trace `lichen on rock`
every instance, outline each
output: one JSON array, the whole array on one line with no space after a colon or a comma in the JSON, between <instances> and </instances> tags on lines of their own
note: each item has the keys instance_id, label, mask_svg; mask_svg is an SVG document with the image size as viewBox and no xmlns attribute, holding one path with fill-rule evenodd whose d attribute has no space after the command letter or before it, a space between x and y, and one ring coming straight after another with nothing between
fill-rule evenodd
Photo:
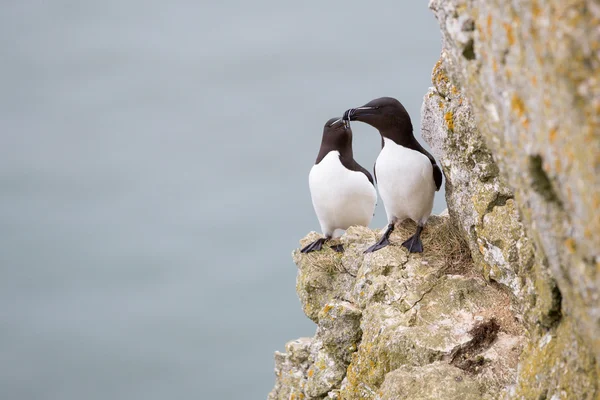
<instances>
[{"instance_id":1,"label":"lichen on rock","mask_svg":"<svg viewBox=\"0 0 600 400\"><path fill-rule=\"evenodd\" d=\"M288 399L290 395L281 377L294 377L293 384L302 390L295 395L308 399L329 398L351 399L416 398L420 397L386 397L385 382L389 374L399 369L411 367L414 373L433 374L438 370L431 365L443 365L457 370L457 374L464 377L463 390L472 390L474 397L501 391L515 380L517 358L524 340L522 328L511 311L508 293L474 273L466 243L448 217L433 216L423 232L424 254L411 255L398 244L414 230L414 224L406 223L397 228L390 239L397 244L368 255L362 253L376 239L377 233L363 227L351 227L341 239L345 251L343 255L327 248L320 252L305 254L295 251L293 257L298 267L297 291L306 314L318 324L317 332L311 342L308 356L294 358L291 354L277 354L281 360L277 368L278 382L269 399ZM452 354L473 341L473 328L484 321L496 320L503 339L495 338L464 356L464 362L478 364L478 370L460 368L452 364ZM301 243L311 242L316 234L309 234ZM500 351L496 348L510 342L510 348Z\"/></svg>"},{"instance_id":2,"label":"lichen on rock","mask_svg":"<svg viewBox=\"0 0 600 400\"><path fill-rule=\"evenodd\" d=\"M422 112L423 136L441 160L447 180L447 198L451 215L462 229L477 266L489 280L505 285L513 293L512 304L521 314L528 333L528 344L521 358L518 380L510 398L595 398L600 395L600 270L598 266L600 243L600 215L593 199L600 198L600 108L600 80L596 79L600 72L600 7L592 1L578 0L568 2L528 0L515 3L492 0L430 0L430 6L440 23L443 45L442 55L433 72L433 86L425 97ZM463 48L466 39L473 40L474 57L464 57ZM458 33L456 27L464 20L473 20L474 29ZM444 120L449 111L455 116L453 129L449 129ZM577 381L572 392L560 382ZM557 362L564 366L560 380L554 366ZM551 352L543 345L548 338L553 338Z\"/></svg>"}]
</instances>

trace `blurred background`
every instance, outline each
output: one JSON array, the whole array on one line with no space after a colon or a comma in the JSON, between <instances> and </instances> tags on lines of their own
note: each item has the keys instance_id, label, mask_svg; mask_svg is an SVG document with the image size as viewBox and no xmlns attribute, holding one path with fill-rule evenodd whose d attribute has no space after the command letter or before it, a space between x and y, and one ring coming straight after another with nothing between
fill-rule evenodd
<instances>
[{"instance_id":1,"label":"blurred background","mask_svg":"<svg viewBox=\"0 0 600 400\"><path fill-rule=\"evenodd\" d=\"M317 154L325 120L379 96L396 96L410 112L418 138L421 102L430 84L430 72L440 53L439 28L425 1L333 1L323 2L146 0L67 1L15 0L2 2L0 26L0 399L53 399L264 399L274 383L273 352L293 338L314 335L315 325L304 316L295 293L296 268L289 257L301 237L319 227L310 202L307 176ZM381 145L374 128L353 123L355 158L370 170ZM380 201L372 228L385 227L385 214ZM434 213L444 209L443 193L438 193Z\"/></svg>"}]
</instances>

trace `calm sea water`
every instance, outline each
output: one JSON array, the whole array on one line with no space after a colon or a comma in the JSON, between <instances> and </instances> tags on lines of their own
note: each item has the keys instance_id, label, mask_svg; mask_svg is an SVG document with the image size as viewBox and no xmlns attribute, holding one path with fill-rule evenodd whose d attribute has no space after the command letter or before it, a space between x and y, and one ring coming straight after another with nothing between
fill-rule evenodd
<instances>
[{"instance_id":1,"label":"calm sea water","mask_svg":"<svg viewBox=\"0 0 600 400\"><path fill-rule=\"evenodd\" d=\"M8 400L51 399L264 399L274 383L272 354L288 340L314 334L314 325L303 315L295 293L295 268L289 254L308 231L318 229L307 186L307 174L317 154L323 123L347 109L384 95L399 97L409 111L418 132L420 105L440 50L438 27L425 1L331 2L230 1L212 2L138 0L72 1L13 0L4 2L0 15L0 356L0 398ZM355 123L355 158L370 169L379 149L380 139L372 128ZM385 226L384 211L380 203L372 227ZM444 209L442 194L437 196L435 212Z\"/></svg>"}]
</instances>

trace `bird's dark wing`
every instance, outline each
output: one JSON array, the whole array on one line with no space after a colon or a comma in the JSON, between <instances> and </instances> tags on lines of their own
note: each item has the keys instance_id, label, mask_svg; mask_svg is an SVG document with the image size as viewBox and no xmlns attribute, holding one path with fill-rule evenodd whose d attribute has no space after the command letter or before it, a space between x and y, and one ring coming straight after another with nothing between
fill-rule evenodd
<instances>
[{"instance_id":1,"label":"bird's dark wing","mask_svg":"<svg viewBox=\"0 0 600 400\"><path fill-rule=\"evenodd\" d=\"M374 185L374 181L372 176L371 175L368 170L367 170L359 164L352 158L347 157L343 156L340 156L340 160L343 166L348 169L352 171L362 172L367 178L370 182L370 183Z\"/></svg>"},{"instance_id":2,"label":"bird's dark wing","mask_svg":"<svg viewBox=\"0 0 600 400\"><path fill-rule=\"evenodd\" d=\"M437 164L436 165L435 160L433 160L433 176L436 187L436 191L439 191L441 187L443 174L441 170Z\"/></svg>"},{"instance_id":3,"label":"bird's dark wing","mask_svg":"<svg viewBox=\"0 0 600 400\"><path fill-rule=\"evenodd\" d=\"M432 164L433 168L433 177L436 187L437 192L441 187L443 174L440 168L437 164L433 156L423 148L417 140L413 137L405 146L420 152L429 158Z\"/></svg>"}]
</instances>

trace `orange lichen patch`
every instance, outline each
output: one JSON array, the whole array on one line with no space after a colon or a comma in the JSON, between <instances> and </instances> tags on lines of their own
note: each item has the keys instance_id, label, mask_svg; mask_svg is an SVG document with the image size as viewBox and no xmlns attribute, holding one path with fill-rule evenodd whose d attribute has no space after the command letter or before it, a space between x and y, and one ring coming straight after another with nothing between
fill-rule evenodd
<instances>
[{"instance_id":1,"label":"orange lichen patch","mask_svg":"<svg viewBox=\"0 0 600 400\"><path fill-rule=\"evenodd\" d=\"M444 117L447 126L450 131L453 131L454 129L453 113L450 111L449 111L445 113Z\"/></svg>"},{"instance_id":2,"label":"orange lichen patch","mask_svg":"<svg viewBox=\"0 0 600 400\"><path fill-rule=\"evenodd\" d=\"M530 123L529 125L529 120L528 118L524 118L522 121L522 124L525 129L529 129Z\"/></svg>"},{"instance_id":3,"label":"orange lichen patch","mask_svg":"<svg viewBox=\"0 0 600 400\"><path fill-rule=\"evenodd\" d=\"M508 68L506 68L505 71L506 78L509 79L512 77L512 71Z\"/></svg>"},{"instance_id":4,"label":"orange lichen patch","mask_svg":"<svg viewBox=\"0 0 600 400\"><path fill-rule=\"evenodd\" d=\"M314 375L314 371L313 369L309 369L307 373L308 377L312 377Z\"/></svg>"},{"instance_id":5,"label":"orange lichen patch","mask_svg":"<svg viewBox=\"0 0 600 400\"><path fill-rule=\"evenodd\" d=\"M494 60L492 60L492 68L495 74L496 72L497 74L498 69L497 62L494 58Z\"/></svg>"},{"instance_id":6,"label":"orange lichen patch","mask_svg":"<svg viewBox=\"0 0 600 400\"><path fill-rule=\"evenodd\" d=\"M491 38L492 32L492 17L490 13L487 18L487 24L486 22L487 29L487 33Z\"/></svg>"},{"instance_id":7,"label":"orange lichen patch","mask_svg":"<svg viewBox=\"0 0 600 400\"><path fill-rule=\"evenodd\" d=\"M576 244L574 240L575 239L569 238L564 241L565 245L570 253L575 253L576 249Z\"/></svg>"},{"instance_id":8,"label":"orange lichen patch","mask_svg":"<svg viewBox=\"0 0 600 400\"><path fill-rule=\"evenodd\" d=\"M457 95L458 93L458 88L457 90L456 86L452 86L451 88L451 92L453 95Z\"/></svg>"},{"instance_id":9,"label":"orange lichen patch","mask_svg":"<svg viewBox=\"0 0 600 400\"><path fill-rule=\"evenodd\" d=\"M442 62L441 58L435 65L433 70L432 77L432 83L438 88L446 86L449 82L449 80L445 73L443 69Z\"/></svg>"},{"instance_id":10,"label":"orange lichen patch","mask_svg":"<svg viewBox=\"0 0 600 400\"><path fill-rule=\"evenodd\" d=\"M479 246L479 250L482 255L486 254L485 253L485 248L481 243Z\"/></svg>"},{"instance_id":11,"label":"orange lichen patch","mask_svg":"<svg viewBox=\"0 0 600 400\"><path fill-rule=\"evenodd\" d=\"M555 161L555 165L556 171L560 171L562 166L561 160L558 156Z\"/></svg>"},{"instance_id":12,"label":"orange lichen patch","mask_svg":"<svg viewBox=\"0 0 600 400\"><path fill-rule=\"evenodd\" d=\"M328 304L324 306L323 311L324 313L328 313L331 310L332 306Z\"/></svg>"},{"instance_id":13,"label":"orange lichen patch","mask_svg":"<svg viewBox=\"0 0 600 400\"><path fill-rule=\"evenodd\" d=\"M511 100L511 107L514 112L520 117L522 117L525 113L525 106L521 98L515 93L512 97Z\"/></svg>"},{"instance_id":14,"label":"orange lichen patch","mask_svg":"<svg viewBox=\"0 0 600 400\"><path fill-rule=\"evenodd\" d=\"M515 38L512 26L510 23L503 23L503 26L506 33L508 44L512 46L515 42Z\"/></svg>"},{"instance_id":15,"label":"orange lichen patch","mask_svg":"<svg viewBox=\"0 0 600 400\"><path fill-rule=\"evenodd\" d=\"M556 127L554 127L550 129L549 136L549 141L551 144L555 142L557 138L557 134L558 132Z\"/></svg>"},{"instance_id":16,"label":"orange lichen patch","mask_svg":"<svg viewBox=\"0 0 600 400\"><path fill-rule=\"evenodd\" d=\"M444 104L441 100L439 103L439 105L438 103L440 109L444 109Z\"/></svg>"},{"instance_id":17,"label":"orange lichen patch","mask_svg":"<svg viewBox=\"0 0 600 400\"><path fill-rule=\"evenodd\" d=\"M531 82L534 87L537 87L537 78L535 75L531 77Z\"/></svg>"},{"instance_id":18,"label":"orange lichen patch","mask_svg":"<svg viewBox=\"0 0 600 400\"><path fill-rule=\"evenodd\" d=\"M534 18L538 18L541 16L542 12L542 10L537 0L533 0L532 3L532 15Z\"/></svg>"}]
</instances>

